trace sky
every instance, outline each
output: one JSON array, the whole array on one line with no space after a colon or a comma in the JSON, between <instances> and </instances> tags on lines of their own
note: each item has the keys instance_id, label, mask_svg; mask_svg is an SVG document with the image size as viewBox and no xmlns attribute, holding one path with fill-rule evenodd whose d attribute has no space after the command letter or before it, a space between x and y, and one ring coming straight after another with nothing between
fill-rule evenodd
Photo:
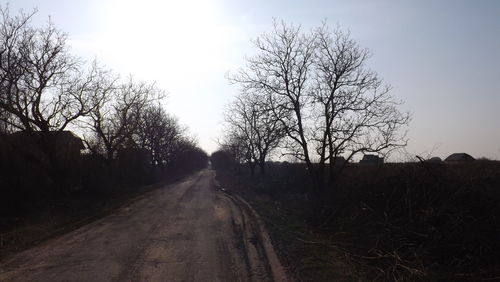
<instances>
[{"instance_id":1,"label":"sky","mask_svg":"<svg viewBox=\"0 0 500 282\"><path fill-rule=\"evenodd\" d=\"M405 102L401 109L412 112L412 120L408 129L409 142L406 150L411 154L445 157L453 152L466 152L477 158L484 157L500 160L500 1L488 0L475 1L443 0L406 1L386 0L323 1L263 0L242 1L220 0L137 1L129 0L44 0L17 0L8 4L12 13L22 9L29 11L36 7L38 11L32 24L43 24L50 17L56 26L68 34L71 52L87 60L96 60L124 76L131 74L137 79L156 82L158 86L167 91L166 109L178 117L181 124L187 125L202 147L209 153L217 149L217 139L222 133L223 109L238 92L238 86L228 84L226 76L245 64L244 58L255 53L251 40L271 29L273 17L299 25L305 30L318 26L324 19L331 25L339 24L342 28L350 30L352 36L361 46L369 48L373 55L367 64L393 87L391 94Z\"/></svg>"}]
</instances>

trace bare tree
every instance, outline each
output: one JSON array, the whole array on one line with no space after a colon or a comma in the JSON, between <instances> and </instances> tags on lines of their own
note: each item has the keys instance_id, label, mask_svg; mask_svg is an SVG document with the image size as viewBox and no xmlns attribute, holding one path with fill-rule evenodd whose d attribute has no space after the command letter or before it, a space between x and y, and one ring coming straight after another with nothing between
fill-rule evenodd
<instances>
[{"instance_id":1,"label":"bare tree","mask_svg":"<svg viewBox=\"0 0 500 282\"><path fill-rule=\"evenodd\" d=\"M259 52L256 56L247 58L247 66L229 79L234 83L238 83L242 88L242 92L266 96L273 112L278 111L285 111L290 113L279 119L285 129L287 136L293 141L292 146L298 146L301 150L293 150L295 156L299 159L305 161L313 180L317 179L313 169L313 164L307 141L307 127L304 116L307 112L306 108L309 104L310 98L308 94L310 86L310 74L315 52L315 38L308 34L302 34L299 27L289 26L283 22L279 23L274 22L272 33L265 33L254 41L255 46Z\"/></svg>"},{"instance_id":2,"label":"bare tree","mask_svg":"<svg viewBox=\"0 0 500 282\"><path fill-rule=\"evenodd\" d=\"M333 182L335 173L334 166L338 156L346 156L348 161L357 154L365 152L382 152L406 144L405 134L400 131L409 122L409 114L400 112L397 108L399 104L389 93L390 87L384 86L382 81L375 72L368 70L365 65L369 55L368 51L359 47L349 34L338 29L332 31L325 25L308 33L302 33L299 27L275 22L272 33L264 34L254 42L259 54L247 59L247 66L229 79L233 82L238 83L244 92L264 96L276 118L281 122L290 141L289 153L305 162L318 192L322 190L326 181ZM325 178L326 163L329 163L329 177Z\"/></svg>"},{"instance_id":3,"label":"bare tree","mask_svg":"<svg viewBox=\"0 0 500 282\"><path fill-rule=\"evenodd\" d=\"M89 114L89 119L85 122L94 134L93 138L86 138L85 141L91 151L95 153L104 155L106 160L111 161L119 150L136 143L133 135L138 134L141 123L141 117L142 113L152 102L162 98L164 94L162 90L156 88L154 84L137 83L130 77L125 83L119 83L114 79L105 79L104 87L101 87L103 98L98 100L98 105Z\"/></svg>"},{"instance_id":4,"label":"bare tree","mask_svg":"<svg viewBox=\"0 0 500 282\"><path fill-rule=\"evenodd\" d=\"M9 122L12 118L12 115L8 112L0 108L0 136L3 135L5 135L13 132L13 129Z\"/></svg>"},{"instance_id":5,"label":"bare tree","mask_svg":"<svg viewBox=\"0 0 500 282\"><path fill-rule=\"evenodd\" d=\"M0 9L1 20L0 31L0 108L10 114L10 118L1 120L18 130L29 132L34 131L62 131L70 124L79 118L89 113L94 108L94 79L98 69L92 68L87 74L83 69L83 63L76 57L69 54L66 43L67 37L49 21L45 27L37 28L30 26L30 20L33 14L21 14L15 17L10 16L8 9Z\"/></svg>"},{"instance_id":6,"label":"bare tree","mask_svg":"<svg viewBox=\"0 0 500 282\"><path fill-rule=\"evenodd\" d=\"M331 30L325 24L314 32L317 43L314 65L314 86L311 94L316 107L314 112L315 122L314 132L316 133L313 138L316 151L319 156L319 173L323 173L323 164L329 161L329 181L333 182L335 174L334 166L338 156L345 155L348 162L358 153L373 152L381 152L406 145L405 134L400 132L400 128L408 124L410 114L400 112L397 108L401 103L393 98L390 94L390 86L384 84L375 72L366 68L366 62L370 56L369 50L360 48L350 36L349 32L345 32L338 28Z\"/></svg>"},{"instance_id":7,"label":"bare tree","mask_svg":"<svg viewBox=\"0 0 500 282\"><path fill-rule=\"evenodd\" d=\"M191 169L202 168L206 167L208 160L208 155L198 145L196 138L190 137L185 134L176 142L176 149L173 156L172 162L175 163L176 169L184 169L188 168Z\"/></svg>"},{"instance_id":8,"label":"bare tree","mask_svg":"<svg viewBox=\"0 0 500 282\"><path fill-rule=\"evenodd\" d=\"M153 165L160 168L164 168L172 162L178 146L178 142L184 137L184 130L175 118L167 114L163 107L157 105L147 106L141 114L140 123L136 137L138 146L148 151L151 157Z\"/></svg>"},{"instance_id":9,"label":"bare tree","mask_svg":"<svg viewBox=\"0 0 500 282\"><path fill-rule=\"evenodd\" d=\"M97 105L99 91L95 91L98 84L97 78L100 70L94 63L88 70L82 61L68 52L67 39L66 35L55 27L50 21L43 27L31 27L31 19L35 12L27 14L22 12L15 16L11 16L8 8L0 8L0 119L3 127L10 132L20 131L32 141L45 156L41 162L51 177L59 186L63 186L64 176L63 169L59 163L56 146L53 141L54 134L60 137L63 131L83 117L90 113Z\"/></svg>"},{"instance_id":10,"label":"bare tree","mask_svg":"<svg viewBox=\"0 0 500 282\"><path fill-rule=\"evenodd\" d=\"M250 152L250 148L246 138L240 131L233 128L227 128L224 135L222 139L218 142L220 147L220 151L226 152L232 159L234 166L235 171L239 171L239 164L246 163L253 174L256 164L253 159Z\"/></svg>"},{"instance_id":11,"label":"bare tree","mask_svg":"<svg viewBox=\"0 0 500 282\"><path fill-rule=\"evenodd\" d=\"M248 161L253 176L255 165L259 166L261 175L265 173L265 162L270 153L277 148L285 134L285 129L280 121L276 116L277 111L272 111L264 97L257 95L249 95L243 92L242 95L237 96L236 100L231 104L225 116L225 120L228 125L227 129L229 132L234 131L234 134L242 137L241 140L248 153Z\"/></svg>"}]
</instances>

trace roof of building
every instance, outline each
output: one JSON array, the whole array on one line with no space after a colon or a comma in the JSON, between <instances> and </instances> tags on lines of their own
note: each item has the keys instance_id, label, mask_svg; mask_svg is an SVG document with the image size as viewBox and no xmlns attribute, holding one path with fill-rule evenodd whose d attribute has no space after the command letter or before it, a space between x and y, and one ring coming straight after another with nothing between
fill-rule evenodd
<instances>
[{"instance_id":1,"label":"roof of building","mask_svg":"<svg viewBox=\"0 0 500 282\"><path fill-rule=\"evenodd\" d=\"M363 156L363 160L378 160L383 158L376 155L366 154Z\"/></svg>"},{"instance_id":2,"label":"roof of building","mask_svg":"<svg viewBox=\"0 0 500 282\"><path fill-rule=\"evenodd\" d=\"M428 158L428 162L442 162L442 159L440 157L434 156L436 157L433 157L429 159Z\"/></svg>"},{"instance_id":3,"label":"roof of building","mask_svg":"<svg viewBox=\"0 0 500 282\"><path fill-rule=\"evenodd\" d=\"M444 160L447 161L474 161L475 159L473 157L466 153L453 153Z\"/></svg>"},{"instance_id":4,"label":"roof of building","mask_svg":"<svg viewBox=\"0 0 500 282\"><path fill-rule=\"evenodd\" d=\"M366 153L360 161L360 163L382 163L384 162L384 158L377 155L367 154Z\"/></svg>"},{"instance_id":5,"label":"roof of building","mask_svg":"<svg viewBox=\"0 0 500 282\"><path fill-rule=\"evenodd\" d=\"M80 149L84 149L85 147L82 140L76 136L70 131L64 130L66 131L51 131L47 132L35 131L30 133L22 131L15 132L9 135L9 138L11 138L17 142L23 142L21 143L29 142L33 142L33 138L38 138L45 137L50 142L59 146L65 146L72 145L77 147Z\"/></svg>"}]
</instances>

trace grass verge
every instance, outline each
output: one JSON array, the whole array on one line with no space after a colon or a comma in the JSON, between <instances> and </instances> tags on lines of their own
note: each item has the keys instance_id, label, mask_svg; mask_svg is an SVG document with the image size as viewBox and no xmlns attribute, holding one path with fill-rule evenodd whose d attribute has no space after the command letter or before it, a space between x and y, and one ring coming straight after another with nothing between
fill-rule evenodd
<instances>
[{"instance_id":1,"label":"grass verge","mask_svg":"<svg viewBox=\"0 0 500 282\"><path fill-rule=\"evenodd\" d=\"M322 199L314 204L307 196L310 188L306 171L301 164L269 164L267 176L251 177L242 170L238 174L231 170L218 170L217 177L222 186L239 194L252 204L266 224L284 266L300 281L500 281L500 243L498 239L500 234L500 162L488 161L479 161L465 164L435 164L421 163L387 164L376 166L350 165Z\"/></svg>"},{"instance_id":2,"label":"grass verge","mask_svg":"<svg viewBox=\"0 0 500 282\"><path fill-rule=\"evenodd\" d=\"M322 234L313 232L307 222L307 213L302 209L293 205L291 201L287 205L280 201L274 200L269 197L255 192L257 183L253 182L244 176L238 176L226 171L218 171L216 177L221 186L241 196L252 205L264 222L271 238L274 248L278 255L282 264L292 278L297 281L360 281L353 266L348 264L342 257L342 253L335 249L330 238Z\"/></svg>"}]
</instances>

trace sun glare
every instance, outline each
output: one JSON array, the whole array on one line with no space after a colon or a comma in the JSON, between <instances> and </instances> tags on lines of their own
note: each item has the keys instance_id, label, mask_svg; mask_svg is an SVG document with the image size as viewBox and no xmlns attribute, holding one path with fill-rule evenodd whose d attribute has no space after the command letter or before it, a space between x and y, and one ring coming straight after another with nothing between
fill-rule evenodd
<instances>
[{"instance_id":1,"label":"sun glare","mask_svg":"<svg viewBox=\"0 0 500 282\"><path fill-rule=\"evenodd\" d=\"M160 1L146 0L144 1L112 1L106 2L104 27L100 33L100 40L106 42L104 51L114 59L113 63L146 77L159 77L175 82L190 73L219 67L217 57L222 51L222 45L225 39L223 25L218 21L217 6L214 1Z\"/></svg>"}]
</instances>

